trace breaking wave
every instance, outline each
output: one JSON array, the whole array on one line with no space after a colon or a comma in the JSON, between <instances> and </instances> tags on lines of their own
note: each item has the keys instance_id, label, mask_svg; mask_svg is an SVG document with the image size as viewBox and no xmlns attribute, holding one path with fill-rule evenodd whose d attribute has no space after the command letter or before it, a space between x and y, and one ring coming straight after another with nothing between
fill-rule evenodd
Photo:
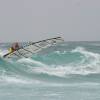
<instances>
[{"instance_id":1,"label":"breaking wave","mask_svg":"<svg viewBox=\"0 0 100 100\"><path fill-rule=\"evenodd\" d=\"M4 81L8 82L23 83L38 83L46 81L47 82L69 82L90 81L99 81L95 79L99 76L100 72L100 54L95 52L89 51L84 47L81 47L79 46L69 50L63 49L59 50L50 50L53 52L44 53L46 54L41 54L33 55L33 57L31 58L22 58L18 60L10 60L10 61L0 58L0 82ZM56 48L58 48L57 46Z\"/></svg>"}]
</instances>

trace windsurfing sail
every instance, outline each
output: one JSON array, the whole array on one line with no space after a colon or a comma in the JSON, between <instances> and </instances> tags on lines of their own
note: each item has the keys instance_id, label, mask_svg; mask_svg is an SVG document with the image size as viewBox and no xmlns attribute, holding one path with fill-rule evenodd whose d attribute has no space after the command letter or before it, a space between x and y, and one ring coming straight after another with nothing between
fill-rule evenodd
<instances>
[{"instance_id":1,"label":"windsurfing sail","mask_svg":"<svg viewBox=\"0 0 100 100\"><path fill-rule=\"evenodd\" d=\"M34 54L40 51L44 48L46 48L53 45L60 43L64 41L61 37L55 37L57 38L52 38L40 41L36 42L32 42L26 43L23 45L18 49L11 53L8 53L2 56L5 58L20 58L25 57L26 58L30 57Z\"/></svg>"}]
</instances>

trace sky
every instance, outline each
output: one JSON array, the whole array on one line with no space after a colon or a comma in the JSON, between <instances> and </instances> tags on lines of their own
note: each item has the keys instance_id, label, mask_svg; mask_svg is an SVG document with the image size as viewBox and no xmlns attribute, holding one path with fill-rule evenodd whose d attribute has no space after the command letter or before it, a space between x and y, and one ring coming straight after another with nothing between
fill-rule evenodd
<instances>
[{"instance_id":1,"label":"sky","mask_svg":"<svg viewBox=\"0 0 100 100\"><path fill-rule=\"evenodd\" d=\"M62 36L65 40L66 41L100 41L100 0L0 0L0 41L3 42L23 41L38 41L43 39L50 38L58 36Z\"/></svg>"}]
</instances>

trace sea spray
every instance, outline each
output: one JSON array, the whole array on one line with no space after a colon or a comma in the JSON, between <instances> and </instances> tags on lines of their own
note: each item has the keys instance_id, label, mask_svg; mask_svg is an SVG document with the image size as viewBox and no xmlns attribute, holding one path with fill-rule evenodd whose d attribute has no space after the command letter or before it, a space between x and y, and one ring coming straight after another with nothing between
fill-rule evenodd
<instances>
[{"instance_id":1,"label":"sea spray","mask_svg":"<svg viewBox=\"0 0 100 100\"><path fill-rule=\"evenodd\" d=\"M30 58L10 59L6 59L0 58L0 100L51 100L99 100L100 98L100 42L67 42L60 44L46 48L36 54L35 54ZM1 46L1 50L4 50L8 48L10 44L8 43L6 44L2 44Z\"/></svg>"}]
</instances>

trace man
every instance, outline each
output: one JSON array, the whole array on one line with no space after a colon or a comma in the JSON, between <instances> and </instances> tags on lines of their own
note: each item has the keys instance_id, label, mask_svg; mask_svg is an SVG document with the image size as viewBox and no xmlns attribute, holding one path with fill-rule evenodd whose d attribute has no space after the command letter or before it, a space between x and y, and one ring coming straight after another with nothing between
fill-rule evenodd
<instances>
[{"instance_id":1,"label":"man","mask_svg":"<svg viewBox=\"0 0 100 100\"><path fill-rule=\"evenodd\" d=\"M10 54L11 53L19 49L19 44L17 42L11 45L13 46L10 48L9 49Z\"/></svg>"},{"instance_id":2,"label":"man","mask_svg":"<svg viewBox=\"0 0 100 100\"><path fill-rule=\"evenodd\" d=\"M7 53L2 56L5 57L10 54L19 49L19 44L17 42L13 44L12 45L9 49Z\"/></svg>"}]
</instances>

